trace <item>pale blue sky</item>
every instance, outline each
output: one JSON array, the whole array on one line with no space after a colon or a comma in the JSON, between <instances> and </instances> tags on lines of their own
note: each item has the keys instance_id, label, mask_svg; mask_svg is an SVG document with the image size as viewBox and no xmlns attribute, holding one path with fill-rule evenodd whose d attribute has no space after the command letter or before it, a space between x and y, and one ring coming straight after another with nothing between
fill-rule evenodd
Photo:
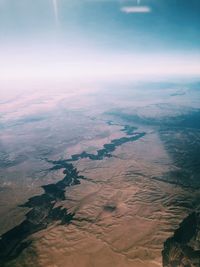
<instances>
[{"instance_id":1,"label":"pale blue sky","mask_svg":"<svg viewBox=\"0 0 200 267\"><path fill-rule=\"evenodd\" d=\"M31 54L40 56L46 53L46 58L52 53L56 59L56 50L71 54L72 49L74 57L81 57L87 55L91 55L109 57L109 55L135 55L143 57L147 56L148 62L156 58L162 57L165 62L166 58L186 58L185 62L192 63L192 58L197 59L200 53L200 0L81 0L0 0L0 48L5 60L7 55L10 61L11 55L19 49L22 57ZM58 58L62 57L58 54Z\"/></svg>"}]
</instances>

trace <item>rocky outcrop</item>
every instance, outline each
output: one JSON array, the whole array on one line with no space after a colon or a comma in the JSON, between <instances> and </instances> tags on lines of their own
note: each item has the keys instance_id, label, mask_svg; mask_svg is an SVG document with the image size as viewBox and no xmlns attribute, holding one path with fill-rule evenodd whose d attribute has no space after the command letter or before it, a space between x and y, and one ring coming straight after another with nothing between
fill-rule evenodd
<instances>
[{"instance_id":1,"label":"rocky outcrop","mask_svg":"<svg viewBox=\"0 0 200 267\"><path fill-rule=\"evenodd\" d=\"M184 219L180 226L175 232L173 236L167 240L164 244L164 248L162 252L163 260L163 267L200 267L200 213L194 212Z\"/></svg>"}]
</instances>

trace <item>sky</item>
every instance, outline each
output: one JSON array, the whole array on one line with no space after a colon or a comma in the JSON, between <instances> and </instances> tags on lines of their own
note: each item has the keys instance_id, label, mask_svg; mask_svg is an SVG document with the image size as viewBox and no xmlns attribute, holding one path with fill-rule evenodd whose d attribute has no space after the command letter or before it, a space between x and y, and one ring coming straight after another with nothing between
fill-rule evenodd
<instances>
[{"instance_id":1,"label":"sky","mask_svg":"<svg viewBox=\"0 0 200 267\"><path fill-rule=\"evenodd\" d=\"M200 75L200 0L194 0L0 0L0 80L31 79L81 79L119 77L129 77L159 75Z\"/></svg>"}]
</instances>

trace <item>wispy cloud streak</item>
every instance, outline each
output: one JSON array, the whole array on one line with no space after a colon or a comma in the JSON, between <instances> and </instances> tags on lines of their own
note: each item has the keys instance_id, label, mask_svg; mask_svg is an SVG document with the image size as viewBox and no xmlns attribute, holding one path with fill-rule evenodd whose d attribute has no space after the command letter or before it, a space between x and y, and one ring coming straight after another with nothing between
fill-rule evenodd
<instances>
[{"instance_id":1,"label":"wispy cloud streak","mask_svg":"<svg viewBox=\"0 0 200 267\"><path fill-rule=\"evenodd\" d=\"M128 14L129 13L149 13L151 12L151 8L147 6L125 6L121 8L121 11Z\"/></svg>"},{"instance_id":2,"label":"wispy cloud streak","mask_svg":"<svg viewBox=\"0 0 200 267\"><path fill-rule=\"evenodd\" d=\"M57 0L51 0L53 1L53 6L55 19L57 26L59 22L58 11L58 5Z\"/></svg>"}]
</instances>

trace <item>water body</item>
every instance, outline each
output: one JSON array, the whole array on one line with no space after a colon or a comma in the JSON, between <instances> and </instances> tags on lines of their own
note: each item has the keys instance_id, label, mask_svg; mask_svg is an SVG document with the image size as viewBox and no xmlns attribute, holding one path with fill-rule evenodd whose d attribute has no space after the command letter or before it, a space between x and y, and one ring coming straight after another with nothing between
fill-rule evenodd
<instances>
[{"instance_id":1,"label":"water body","mask_svg":"<svg viewBox=\"0 0 200 267\"><path fill-rule=\"evenodd\" d=\"M111 157L116 148L125 143L136 141L144 136L144 132L140 133L134 131L138 128L126 125L120 130L126 133L127 136L117 139L112 140L109 144L104 144L103 149L97 150L97 154L89 154L84 151L79 154L72 155L70 159L54 161L46 160L54 166L49 171L63 169L64 178L56 183L43 186L44 194L30 198L22 207L26 207L31 210L25 215L26 219L19 225L2 235L0 241L0 262L1 266L6 266L6 263L14 259L27 247L31 244L31 240L26 241L29 236L41 230L45 229L54 222L58 221L62 224L69 224L73 219L75 214L68 213L67 209L62 207L62 205L58 205L61 201L65 200L65 191L67 187L79 184L81 179L87 179L83 176L81 176L71 162L73 162L83 158L88 158L92 160L100 160ZM112 212L115 207L105 207L106 210Z\"/></svg>"},{"instance_id":2,"label":"water body","mask_svg":"<svg viewBox=\"0 0 200 267\"><path fill-rule=\"evenodd\" d=\"M91 159L92 160L101 160L107 157L107 158L112 157L112 155L111 153L115 151L117 147L128 142L132 142L137 140L141 138L146 134L144 133L133 133L133 135L129 137L124 137L117 139L112 140L111 143L107 144L104 144L103 149L97 150L97 154L91 154L84 151L83 152L79 154L75 154L70 157L72 158L68 160L70 161L76 161L80 159L87 158Z\"/></svg>"},{"instance_id":3,"label":"water body","mask_svg":"<svg viewBox=\"0 0 200 267\"><path fill-rule=\"evenodd\" d=\"M26 219L19 225L15 227L1 236L0 245L0 263L2 267L9 261L16 258L23 250L25 248L30 245L31 241L25 241L29 236L37 232L46 228L55 221L60 221L61 224L68 224L73 218L75 214L68 213L66 209L61 206L55 205L60 201L65 200L65 188L69 186L75 185L80 183L79 179L82 178L72 164L63 163L65 177L60 181L54 184L43 186L44 192L42 195L36 196L29 199L23 206L31 209L26 215Z\"/></svg>"}]
</instances>

